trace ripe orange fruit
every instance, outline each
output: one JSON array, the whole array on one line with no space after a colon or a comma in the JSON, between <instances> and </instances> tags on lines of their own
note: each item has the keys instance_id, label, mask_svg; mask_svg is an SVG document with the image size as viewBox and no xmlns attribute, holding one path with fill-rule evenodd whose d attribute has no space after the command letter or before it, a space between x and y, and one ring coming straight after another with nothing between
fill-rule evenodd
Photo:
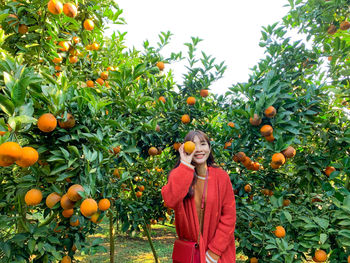
<instances>
[{"instance_id":1,"label":"ripe orange fruit","mask_svg":"<svg viewBox=\"0 0 350 263\"><path fill-rule=\"evenodd\" d=\"M25 196L25 202L27 205L31 205L33 206L37 205L41 202L42 198L42 192L40 190L36 189L32 189L28 191Z\"/></svg>"},{"instance_id":2,"label":"ripe orange fruit","mask_svg":"<svg viewBox=\"0 0 350 263\"><path fill-rule=\"evenodd\" d=\"M76 36L75 35L72 39L75 44L78 44L80 42L80 38Z\"/></svg>"},{"instance_id":3,"label":"ripe orange fruit","mask_svg":"<svg viewBox=\"0 0 350 263\"><path fill-rule=\"evenodd\" d=\"M234 128L235 126L236 125L232 122L229 122L228 125L229 127Z\"/></svg>"},{"instance_id":4,"label":"ripe orange fruit","mask_svg":"<svg viewBox=\"0 0 350 263\"><path fill-rule=\"evenodd\" d=\"M276 114L276 109L272 106L270 106L266 109L265 109L264 113L266 117L271 118L273 118Z\"/></svg>"},{"instance_id":5,"label":"ripe orange fruit","mask_svg":"<svg viewBox=\"0 0 350 263\"><path fill-rule=\"evenodd\" d=\"M61 261L61 263L71 263L71 258L67 255L63 257Z\"/></svg>"},{"instance_id":6,"label":"ripe orange fruit","mask_svg":"<svg viewBox=\"0 0 350 263\"><path fill-rule=\"evenodd\" d=\"M99 78L95 81L102 86L104 84L104 80L101 78Z\"/></svg>"},{"instance_id":7,"label":"ripe orange fruit","mask_svg":"<svg viewBox=\"0 0 350 263\"><path fill-rule=\"evenodd\" d=\"M343 21L340 25L340 29L343 30L348 30L350 27L350 22L346 21Z\"/></svg>"},{"instance_id":8,"label":"ripe orange fruit","mask_svg":"<svg viewBox=\"0 0 350 263\"><path fill-rule=\"evenodd\" d=\"M190 122L190 116L187 114L183 114L185 115L182 115L181 119L182 123L186 124Z\"/></svg>"},{"instance_id":9,"label":"ripe orange fruit","mask_svg":"<svg viewBox=\"0 0 350 263\"><path fill-rule=\"evenodd\" d=\"M245 167L250 166L250 165L252 162L252 160L248 157L246 156L241 162Z\"/></svg>"},{"instance_id":10,"label":"ripe orange fruit","mask_svg":"<svg viewBox=\"0 0 350 263\"><path fill-rule=\"evenodd\" d=\"M63 9L63 13L67 16L73 18L77 16L77 7L72 3L66 3L65 5L64 3Z\"/></svg>"},{"instance_id":11,"label":"ripe orange fruit","mask_svg":"<svg viewBox=\"0 0 350 263\"><path fill-rule=\"evenodd\" d=\"M72 209L74 207L75 203L76 202L74 202L69 199L67 194L64 194L61 198L60 203L62 208L65 209Z\"/></svg>"},{"instance_id":12,"label":"ripe orange fruit","mask_svg":"<svg viewBox=\"0 0 350 263\"><path fill-rule=\"evenodd\" d=\"M55 67L54 67L56 71L61 71L62 70L61 66L56 65Z\"/></svg>"},{"instance_id":13,"label":"ripe orange fruit","mask_svg":"<svg viewBox=\"0 0 350 263\"><path fill-rule=\"evenodd\" d=\"M273 134L272 132L269 136L265 136L265 139L269 142L273 142L275 139L273 135Z\"/></svg>"},{"instance_id":14,"label":"ripe orange fruit","mask_svg":"<svg viewBox=\"0 0 350 263\"><path fill-rule=\"evenodd\" d=\"M21 34L26 34L28 31L28 26L24 24L20 24L18 28L18 32Z\"/></svg>"},{"instance_id":15,"label":"ripe orange fruit","mask_svg":"<svg viewBox=\"0 0 350 263\"><path fill-rule=\"evenodd\" d=\"M136 193L136 197L139 198L142 196L142 192L141 191L137 191Z\"/></svg>"},{"instance_id":16,"label":"ripe orange fruit","mask_svg":"<svg viewBox=\"0 0 350 263\"><path fill-rule=\"evenodd\" d=\"M95 213L96 213L98 209L98 205L96 201L95 200L91 198L87 198L81 203L80 210L82 214L86 217L90 217L91 216Z\"/></svg>"},{"instance_id":17,"label":"ripe orange fruit","mask_svg":"<svg viewBox=\"0 0 350 263\"><path fill-rule=\"evenodd\" d=\"M56 128L57 124L57 120L53 114L49 113L45 113L39 117L37 125L40 130L44 132L50 132L54 130Z\"/></svg>"},{"instance_id":18,"label":"ripe orange fruit","mask_svg":"<svg viewBox=\"0 0 350 263\"><path fill-rule=\"evenodd\" d=\"M95 41L92 45L91 43L91 50L93 50L97 51L100 47L101 46L97 43Z\"/></svg>"},{"instance_id":19,"label":"ripe orange fruit","mask_svg":"<svg viewBox=\"0 0 350 263\"><path fill-rule=\"evenodd\" d=\"M178 151L181 145L181 143L176 142L173 144L173 148L177 151Z\"/></svg>"},{"instance_id":20,"label":"ripe orange fruit","mask_svg":"<svg viewBox=\"0 0 350 263\"><path fill-rule=\"evenodd\" d=\"M327 33L331 35L335 34L337 31L337 27L334 25L330 25L327 30Z\"/></svg>"},{"instance_id":21,"label":"ripe orange fruit","mask_svg":"<svg viewBox=\"0 0 350 263\"><path fill-rule=\"evenodd\" d=\"M101 222L102 220L103 219L98 220L99 216L100 218L100 214L101 213L97 212L93 214L90 219L93 223L97 224Z\"/></svg>"},{"instance_id":22,"label":"ripe orange fruit","mask_svg":"<svg viewBox=\"0 0 350 263\"><path fill-rule=\"evenodd\" d=\"M260 164L257 162L253 162L252 165L252 170L257 171L260 169Z\"/></svg>"},{"instance_id":23,"label":"ripe orange fruit","mask_svg":"<svg viewBox=\"0 0 350 263\"><path fill-rule=\"evenodd\" d=\"M277 169L281 166L275 163L271 162L270 165L272 169Z\"/></svg>"},{"instance_id":24,"label":"ripe orange fruit","mask_svg":"<svg viewBox=\"0 0 350 263\"><path fill-rule=\"evenodd\" d=\"M106 199L101 199L98 204L98 206L99 210L104 211L108 210L110 208L110 204L111 205L109 200L105 198Z\"/></svg>"},{"instance_id":25,"label":"ripe orange fruit","mask_svg":"<svg viewBox=\"0 0 350 263\"><path fill-rule=\"evenodd\" d=\"M61 55L59 54L58 53L58 57L53 58L52 61L52 62L56 64L61 63L63 59Z\"/></svg>"},{"instance_id":26,"label":"ripe orange fruit","mask_svg":"<svg viewBox=\"0 0 350 263\"><path fill-rule=\"evenodd\" d=\"M74 209L64 209L62 212L63 217L68 218L69 218L73 215L74 211Z\"/></svg>"},{"instance_id":27,"label":"ripe orange fruit","mask_svg":"<svg viewBox=\"0 0 350 263\"><path fill-rule=\"evenodd\" d=\"M316 250L314 255L316 262L325 262L327 259L327 253L323 250L319 249L321 250Z\"/></svg>"},{"instance_id":28,"label":"ripe orange fruit","mask_svg":"<svg viewBox=\"0 0 350 263\"><path fill-rule=\"evenodd\" d=\"M81 199L82 198L79 193L80 192L84 192L84 190L83 186L82 186L78 184L73 184L75 185L70 186L67 192L67 195L70 200L74 202L75 202Z\"/></svg>"},{"instance_id":29,"label":"ripe orange fruit","mask_svg":"<svg viewBox=\"0 0 350 263\"><path fill-rule=\"evenodd\" d=\"M154 156L158 154L158 151L156 147L150 147L148 151L149 155Z\"/></svg>"},{"instance_id":30,"label":"ripe orange fruit","mask_svg":"<svg viewBox=\"0 0 350 263\"><path fill-rule=\"evenodd\" d=\"M273 128L269 125L263 125L260 130L261 135L265 137L271 135L273 132Z\"/></svg>"},{"instance_id":31,"label":"ripe orange fruit","mask_svg":"<svg viewBox=\"0 0 350 263\"><path fill-rule=\"evenodd\" d=\"M206 97L209 95L209 91L206 89L201 89L200 92L200 96L205 98Z\"/></svg>"},{"instance_id":32,"label":"ripe orange fruit","mask_svg":"<svg viewBox=\"0 0 350 263\"><path fill-rule=\"evenodd\" d=\"M248 184L244 186L245 193L246 192L248 193L251 192L252 189L250 185Z\"/></svg>"},{"instance_id":33,"label":"ripe orange fruit","mask_svg":"<svg viewBox=\"0 0 350 263\"><path fill-rule=\"evenodd\" d=\"M191 154L195 149L195 144L191 141L186 141L184 144L184 149L186 153Z\"/></svg>"},{"instance_id":34,"label":"ripe orange fruit","mask_svg":"<svg viewBox=\"0 0 350 263\"><path fill-rule=\"evenodd\" d=\"M68 51L70 47L70 45L68 41L61 41L57 44L61 47L59 49L64 52Z\"/></svg>"},{"instance_id":35,"label":"ripe orange fruit","mask_svg":"<svg viewBox=\"0 0 350 263\"><path fill-rule=\"evenodd\" d=\"M9 166L21 158L23 153L22 148L18 143L14 142L6 142L0 145L0 166L7 167L5 166Z\"/></svg>"},{"instance_id":36,"label":"ripe orange fruit","mask_svg":"<svg viewBox=\"0 0 350 263\"><path fill-rule=\"evenodd\" d=\"M347 262L350 263L350 254L347 259Z\"/></svg>"},{"instance_id":37,"label":"ripe orange fruit","mask_svg":"<svg viewBox=\"0 0 350 263\"><path fill-rule=\"evenodd\" d=\"M226 149L231 146L232 143L230 142L225 142L224 147L224 149Z\"/></svg>"},{"instance_id":38,"label":"ripe orange fruit","mask_svg":"<svg viewBox=\"0 0 350 263\"><path fill-rule=\"evenodd\" d=\"M107 80L108 78L108 72L105 71L101 73L100 76L103 80Z\"/></svg>"},{"instance_id":39,"label":"ripe orange fruit","mask_svg":"<svg viewBox=\"0 0 350 263\"><path fill-rule=\"evenodd\" d=\"M146 188L142 185L140 186L138 186L139 191L143 192L145 189Z\"/></svg>"},{"instance_id":40,"label":"ripe orange fruit","mask_svg":"<svg viewBox=\"0 0 350 263\"><path fill-rule=\"evenodd\" d=\"M164 104L166 101L166 100L164 96L160 96L158 99L158 101L162 101Z\"/></svg>"},{"instance_id":41,"label":"ripe orange fruit","mask_svg":"<svg viewBox=\"0 0 350 263\"><path fill-rule=\"evenodd\" d=\"M259 126L261 124L262 120L259 116L260 115L254 114L253 119L251 116L249 120L251 124L251 125L255 126Z\"/></svg>"},{"instance_id":42,"label":"ripe orange fruit","mask_svg":"<svg viewBox=\"0 0 350 263\"><path fill-rule=\"evenodd\" d=\"M193 97L188 97L186 102L187 102L188 105L194 105L196 101L197 100Z\"/></svg>"},{"instance_id":43,"label":"ripe orange fruit","mask_svg":"<svg viewBox=\"0 0 350 263\"><path fill-rule=\"evenodd\" d=\"M86 19L83 24L84 28L89 31L93 30L94 28L94 22L90 19Z\"/></svg>"},{"instance_id":44,"label":"ripe orange fruit","mask_svg":"<svg viewBox=\"0 0 350 263\"><path fill-rule=\"evenodd\" d=\"M121 148L120 146L115 146L117 147L113 147L113 152L114 154L118 154L120 152Z\"/></svg>"},{"instance_id":45,"label":"ripe orange fruit","mask_svg":"<svg viewBox=\"0 0 350 263\"><path fill-rule=\"evenodd\" d=\"M92 80L88 80L86 83L87 87L94 87L94 82Z\"/></svg>"},{"instance_id":46,"label":"ripe orange fruit","mask_svg":"<svg viewBox=\"0 0 350 263\"><path fill-rule=\"evenodd\" d=\"M64 129L69 129L74 127L75 125L75 119L73 115L69 113L67 113L67 119L66 121L60 120L58 122L59 126ZM61 115L62 118L65 115Z\"/></svg>"},{"instance_id":47,"label":"ripe orange fruit","mask_svg":"<svg viewBox=\"0 0 350 263\"><path fill-rule=\"evenodd\" d=\"M78 62L78 57L76 56L69 56L69 62L72 64L74 64Z\"/></svg>"},{"instance_id":48,"label":"ripe orange fruit","mask_svg":"<svg viewBox=\"0 0 350 263\"><path fill-rule=\"evenodd\" d=\"M74 227L79 226L80 223L78 218L77 217L75 221L73 218L70 220L70 225Z\"/></svg>"},{"instance_id":49,"label":"ripe orange fruit","mask_svg":"<svg viewBox=\"0 0 350 263\"><path fill-rule=\"evenodd\" d=\"M115 71L117 69L113 68L115 67L109 66L107 67L107 71Z\"/></svg>"},{"instance_id":50,"label":"ripe orange fruit","mask_svg":"<svg viewBox=\"0 0 350 263\"><path fill-rule=\"evenodd\" d=\"M332 172L336 171L336 169L332 166L327 166L325 170L324 171L328 177L330 176Z\"/></svg>"},{"instance_id":51,"label":"ripe orange fruit","mask_svg":"<svg viewBox=\"0 0 350 263\"><path fill-rule=\"evenodd\" d=\"M49 194L46 199L46 203L47 207L51 208L55 206L61 199L61 197L58 193L54 192L50 194Z\"/></svg>"},{"instance_id":52,"label":"ripe orange fruit","mask_svg":"<svg viewBox=\"0 0 350 263\"><path fill-rule=\"evenodd\" d=\"M165 64L164 66L164 62L160 61L158 62L157 62L156 66L158 67L160 71L164 70Z\"/></svg>"},{"instance_id":53,"label":"ripe orange fruit","mask_svg":"<svg viewBox=\"0 0 350 263\"><path fill-rule=\"evenodd\" d=\"M31 166L37 162L39 157L39 155L37 151L34 148L30 147L23 147L22 150L22 155L20 159L16 161L16 164L22 167L27 167Z\"/></svg>"},{"instance_id":54,"label":"ripe orange fruit","mask_svg":"<svg viewBox=\"0 0 350 263\"><path fill-rule=\"evenodd\" d=\"M49 12L55 15L61 14L63 10L63 6L61 2L56 0L50 0L48 3L48 8Z\"/></svg>"},{"instance_id":55,"label":"ripe orange fruit","mask_svg":"<svg viewBox=\"0 0 350 263\"><path fill-rule=\"evenodd\" d=\"M275 236L279 238L281 238L285 237L286 233L284 227L282 226L277 226L275 231L274 232Z\"/></svg>"},{"instance_id":56,"label":"ripe orange fruit","mask_svg":"<svg viewBox=\"0 0 350 263\"><path fill-rule=\"evenodd\" d=\"M286 149L281 152L286 158L292 158L296 155L296 151L292 146L288 146Z\"/></svg>"},{"instance_id":57,"label":"ripe orange fruit","mask_svg":"<svg viewBox=\"0 0 350 263\"><path fill-rule=\"evenodd\" d=\"M114 173L113 171L113 176L118 177L116 178L120 178L120 174L118 168L115 168Z\"/></svg>"},{"instance_id":58,"label":"ripe orange fruit","mask_svg":"<svg viewBox=\"0 0 350 263\"><path fill-rule=\"evenodd\" d=\"M258 259L255 257L254 257L250 259L250 263L258 263Z\"/></svg>"},{"instance_id":59,"label":"ripe orange fruit","mask_svg":"<svg viewBox=\"0 0 350 263\"><path fill-rule=\"evenodd\" d=\"M283 206L289 206L291 202L289 199L285 199L284 201L283 199Z\"/></svg>"},{"instance_id":60,"label":"ripe orange fruit","mask_svg":"<svg viewBox=\"0 0 350 263\"><path fill-rule=\"evenodd\" d=\"M236 162L241 162L245 160L246 156L244 152L237 152L239 153L235 154L234 159Z\"/></svg>"},{"instance_id":61,"label":"ripe orange fruit","mask_svg":"<svg viewBox=\"0 0 350 263\"><path fill-rule=\"evenodd\" d=\"M280 165L279 166L284 164L285 162L285 158L283 154L281 153L275 153L274 155L273 153L272 159L272 163L275 163L276 165Z\"/></svg>"}]
</instances>

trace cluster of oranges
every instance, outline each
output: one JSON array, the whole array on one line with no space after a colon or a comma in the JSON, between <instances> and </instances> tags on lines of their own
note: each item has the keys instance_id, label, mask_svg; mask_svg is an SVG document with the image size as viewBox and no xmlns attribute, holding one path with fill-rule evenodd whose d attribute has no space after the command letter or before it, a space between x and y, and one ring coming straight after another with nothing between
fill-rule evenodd
<instances>
[{"instance_id":1,"label":"cluster of oranges","mask_svg":"<svg viewBox=\"0 0 350 263\"><path fill-rule=\"evenodd\" d=\"M254 162L243 152L239 152L234 155L233 160L238 163L242 163L248 170L258 171L260 168L260 164L258 162Z\"/></svg>"},{"instance_id":2,"label":"cluster of oranges","mask_svg":"<svg viewBox=\"0 0 350 263\"><path fill-rule=\"evenodd\" d=\"M0 145L0 166L5 167L9 166L15 163L19 166L22 167L28 167L33 165L38 161L39 155L37 151L33 148L28 146L23 148L16 142L6 142Z\"/></svg>"},{"instance_id":3,"label":"cluster of oranges","mask_svg":"<svg viewBox=\"0 0 350 263\"><path fill-rule=\"evenodd\" d=\"M292 146L288 146L286 149L279 153L276 153L272 155L272 159L270 165L272 169L277 169L281 167L285 162L287 158L292 158L295 156L296 152L296 151Z\"/></svg>"},{"instance_id":4,"label":"cluster of oranges","mask_svg":"<svg viewBox=\"0 0 350 263\"><path fill-rule=\"evenodd\" d=\"M55 116L53 114L49 113L45 113L39 117L37 124L38 128L43 132L48 133L54 131L57 126L57 120ZM62 119L58 121L59 126L64 129L69 129L74 127L76 123L75 119L73 115L67 112L67 116L66 121ZM65 115L60 116L63 118L64 116Z\"/></svg>"},{"instance_id":5,"label":"cluster of oranges","mask_svg":"<svg viewBox=\"0 0 350 263\"><path fill-rule=\"evenodd\" d=\"M101 72L100 76L95 81L101 86L106 85L104 86L109 87L109 82L107 80L109 77L109 71L114 71L116 70L112 67L108 67L106 71ZM89 87L93 88L95 85L94 81L90 80L89 79L86 83L87 87Z\"/></svg>"}]
</instances>

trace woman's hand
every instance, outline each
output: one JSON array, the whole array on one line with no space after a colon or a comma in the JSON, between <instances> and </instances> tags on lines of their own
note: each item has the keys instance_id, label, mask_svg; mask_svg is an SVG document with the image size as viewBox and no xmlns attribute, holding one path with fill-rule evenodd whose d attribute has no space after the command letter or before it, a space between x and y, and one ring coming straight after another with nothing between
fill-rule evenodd
<instances>
[{"instance_id":1,"label":"woman's hand","mask_svg":"<svg viewBox=\"0 0 350 263\"><path fill-rule=\"evenodd\" d=\"M186 153L184 149L184 144L180 144L182 145L179 147L180 160L185 162L189 164L191 164L195 151L195 150L190 154Z\"/></svg>"}]
</instances>

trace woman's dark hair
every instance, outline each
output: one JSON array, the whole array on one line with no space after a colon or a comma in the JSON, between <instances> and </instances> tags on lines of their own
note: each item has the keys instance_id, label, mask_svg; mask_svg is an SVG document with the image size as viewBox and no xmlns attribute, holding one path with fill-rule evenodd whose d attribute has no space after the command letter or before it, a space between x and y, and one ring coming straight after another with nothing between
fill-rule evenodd
<instances>
[{"instance_id":1,"label":"woman's dark hair","mask_svg":"<svg viewBox=\"0 0 350 263\"><path fill-rule=\"evenodd\" d=\"M199 130L194 130L189 132L188 133L184 138L184 142L189 141L194 141L194 137L197 136L198 136L199 140L202 141L206 141L208 144L210 149L210 153L208 158L207 161L207 166L215 167L219 167L215 164L214 158L212 153L210 141L207 135L203 132ZM185 195L185 199L188 198L192 197L194 194L193 186L194 186L197 180L197 177L194 176L188 192L186 196ZM179 156L177 161L173 169L177 168L180 164L181 161L180 156ZM193 161L192 164L193 165L194 165Z\"/></svg>"}]
</instances>

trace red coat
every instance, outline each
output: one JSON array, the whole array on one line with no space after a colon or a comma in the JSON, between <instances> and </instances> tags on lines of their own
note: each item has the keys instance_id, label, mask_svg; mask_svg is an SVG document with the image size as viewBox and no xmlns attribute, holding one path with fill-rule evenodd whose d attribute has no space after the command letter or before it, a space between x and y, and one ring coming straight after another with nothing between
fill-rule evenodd
<instances>
[{"instance_id":1,"label":"red coat","mask_svg":"<svg viewBox=\"0 0 350 263\"><path fill-rule=\"evenodd\" d=\"M207 198L204 215L203 230L200 240L200 254L202 263L206 262L205 258L205 254L208 249L220 256L218 263L231 263L236 262L234 233L236 220L236 211L235 200L232 185L228 174L220 168L208 167L209 176L208 181ZM168 183L163 187L161 191L166 206L175 209L175 222L177 234L179 238L193 241L197 241L198 235L199 223L194 198L190 198L184 199L192 182L195 170L181 163L178 167L172 170L169 176Z\"/></svg>"}]
</instances>

